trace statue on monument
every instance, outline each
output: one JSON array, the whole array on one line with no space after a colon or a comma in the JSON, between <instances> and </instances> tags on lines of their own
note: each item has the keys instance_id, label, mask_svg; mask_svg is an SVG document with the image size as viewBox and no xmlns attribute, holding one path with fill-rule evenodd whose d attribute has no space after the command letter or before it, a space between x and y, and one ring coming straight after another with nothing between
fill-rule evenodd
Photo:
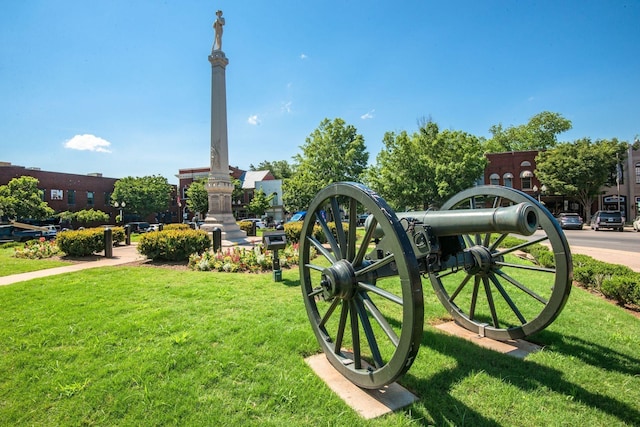
<instances>
[{"instance_id":1,"label":"statue on monument","mask_svg":"<svg viewBox=\"0 0 640 427\"><path fill-rule=\"evenodd\" d=\"M221 10L217 10L216 13L217 19L213 24L214 34L215 32L214 44L211 51L219 50L223 49L222 48L222 41L223 27L225 24L225 18L222 17L223 12Z\"/></svg>"}]
</instances>

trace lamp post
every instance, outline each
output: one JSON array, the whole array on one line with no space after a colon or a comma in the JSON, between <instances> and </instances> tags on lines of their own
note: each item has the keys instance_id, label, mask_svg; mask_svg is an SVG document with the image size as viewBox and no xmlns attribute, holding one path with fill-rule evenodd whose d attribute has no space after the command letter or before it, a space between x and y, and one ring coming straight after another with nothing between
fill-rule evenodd
<instances>
[{"instance_id":1,"label":"lamp post","mask_svg":"<svg viewBox=\"0 0 640 427\"><path fill-rule=\"evenodd\" d=\"M123 201L120 203L116 201L114 204L114 207L119 208L119 214L121 222L124 224L124 222L123 211L126 205L126 203L127 202Z\"/></svg>"}]
</instances>

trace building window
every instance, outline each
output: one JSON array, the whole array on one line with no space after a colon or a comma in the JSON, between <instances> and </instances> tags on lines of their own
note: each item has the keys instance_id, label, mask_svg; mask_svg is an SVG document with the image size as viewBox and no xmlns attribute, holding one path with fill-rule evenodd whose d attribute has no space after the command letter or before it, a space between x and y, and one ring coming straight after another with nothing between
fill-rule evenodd
<instances>
[{"instance_id":1,"label":"building window","mask_svg":"<svg viewBox=\"0 0 640 427\"><path fill-rule=\"evenodd\" d=\"M494 173L490 175L490 184L493 185L499 185L500 183L500 177L498 174Z\"/></svg>"},{"instance_id":2,"label":"building window","mask_svg":"<svg viewBox=\"0 0 640 427\"><path fill-rule=\"evenodd\" d=\"M75 190L67 190L67 201L68 205L75 205Z\"/></svg>"},{"instance_id":3,"label":"building window","mask_svg":"<svg viewBox=\"0 0 640 427\"><path fill-rule=\"evenodd\" d=\"M513 178L514 178L513 174L509 173L505 173L503 176L503 180L504 184L502 184L506 187L513 187Z\"/></svg>"},{"instance_id":4,"label":"building window","mask_svg":"<svg viewBox=\"0 0 640 427\"><path fill-rule=\"evenodd\" d=\"M635 172L636 178L635 180L636 184L640 184L640 162L637 162L635 166Z\"/></svg>"},{"instance_id":5,"label":"building window","mask_svg":"<svg viewBox=\"0 0 640 427\"><path fill-rule=\"evenodd\" d=\"M107 206L111 206L111 193L109 192L105 192L104 195L104 205Z\"/></svg>"},{"instance_id":6,"label":"building window","mask_svg":"<svg viewBox=\"0 0 640 427\"><path fill-rule=\"evenodd\" d=\"M87 192L87 206L92 207L95 205L95 201L94 192Z\"/></svg>"},{"instance_id":7,"label":"building window","mask_svg":"<svg viewBox=\"0 0 640 427\"><path fill-rule=\"evenodd\" d=\"M524 162L521 162L520 166L523 167L531 167L531 162L527 161L522 161Z\"/></svg>"},{"instance_id":8,"label":"building window","mask_svg":"<svg viewBox=\"0 0 640 427\"><path fill-rule=\"evenodd\" d=\"M532 189L532 180L533 174L530 170L526 170L522 172L521 172L520 176L521 180L521 189L524 190L528 190Z\"/></svg>"}]
</instances>

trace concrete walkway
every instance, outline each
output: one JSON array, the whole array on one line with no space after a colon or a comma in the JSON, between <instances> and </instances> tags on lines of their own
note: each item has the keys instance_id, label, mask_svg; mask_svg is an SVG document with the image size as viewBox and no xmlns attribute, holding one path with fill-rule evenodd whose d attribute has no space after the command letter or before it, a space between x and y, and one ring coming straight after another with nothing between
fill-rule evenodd
<instances>
[{"instance_id":1,"label":"concrete walkway","mask_svg":"<svg viewBox=\"0 0 640 427\"><path fill-rule=\"evenodd\" d=\"M86 261L80 261L71 265L0 277L0 286L48 276L56 275L78 271L90 268L121 265L142 261L148 258L138 253L136 243L128 246L124 245L113 247L113 258L96 257ZM590 256L595 259L608 263L625 265L637 272L640 272L640 253L635 253L605 249L571 246L572 254L582 254ZM249 238L250 244L262 240L259 238ZM234 246L237 244L223 244L223 247Z\"/></svg>"}]
</instances>

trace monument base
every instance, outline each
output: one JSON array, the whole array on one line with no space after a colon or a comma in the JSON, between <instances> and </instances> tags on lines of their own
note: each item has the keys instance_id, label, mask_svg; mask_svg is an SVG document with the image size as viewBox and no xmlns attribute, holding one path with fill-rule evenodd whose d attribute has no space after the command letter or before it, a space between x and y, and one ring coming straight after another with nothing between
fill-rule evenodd
<instances>
[{"instance_id":1,"label":"monument base","mask_svg":"<svg viewBox=\"0 0 640 427\"><path fill-rule=\"evenodd\" d=\"M215 228L221 229L221 240L239 244L244 244L248 243L246 232L240 229L232 214L207 214L204 222L200 228L210 233Z\"/></svg>"}]
</instances>

